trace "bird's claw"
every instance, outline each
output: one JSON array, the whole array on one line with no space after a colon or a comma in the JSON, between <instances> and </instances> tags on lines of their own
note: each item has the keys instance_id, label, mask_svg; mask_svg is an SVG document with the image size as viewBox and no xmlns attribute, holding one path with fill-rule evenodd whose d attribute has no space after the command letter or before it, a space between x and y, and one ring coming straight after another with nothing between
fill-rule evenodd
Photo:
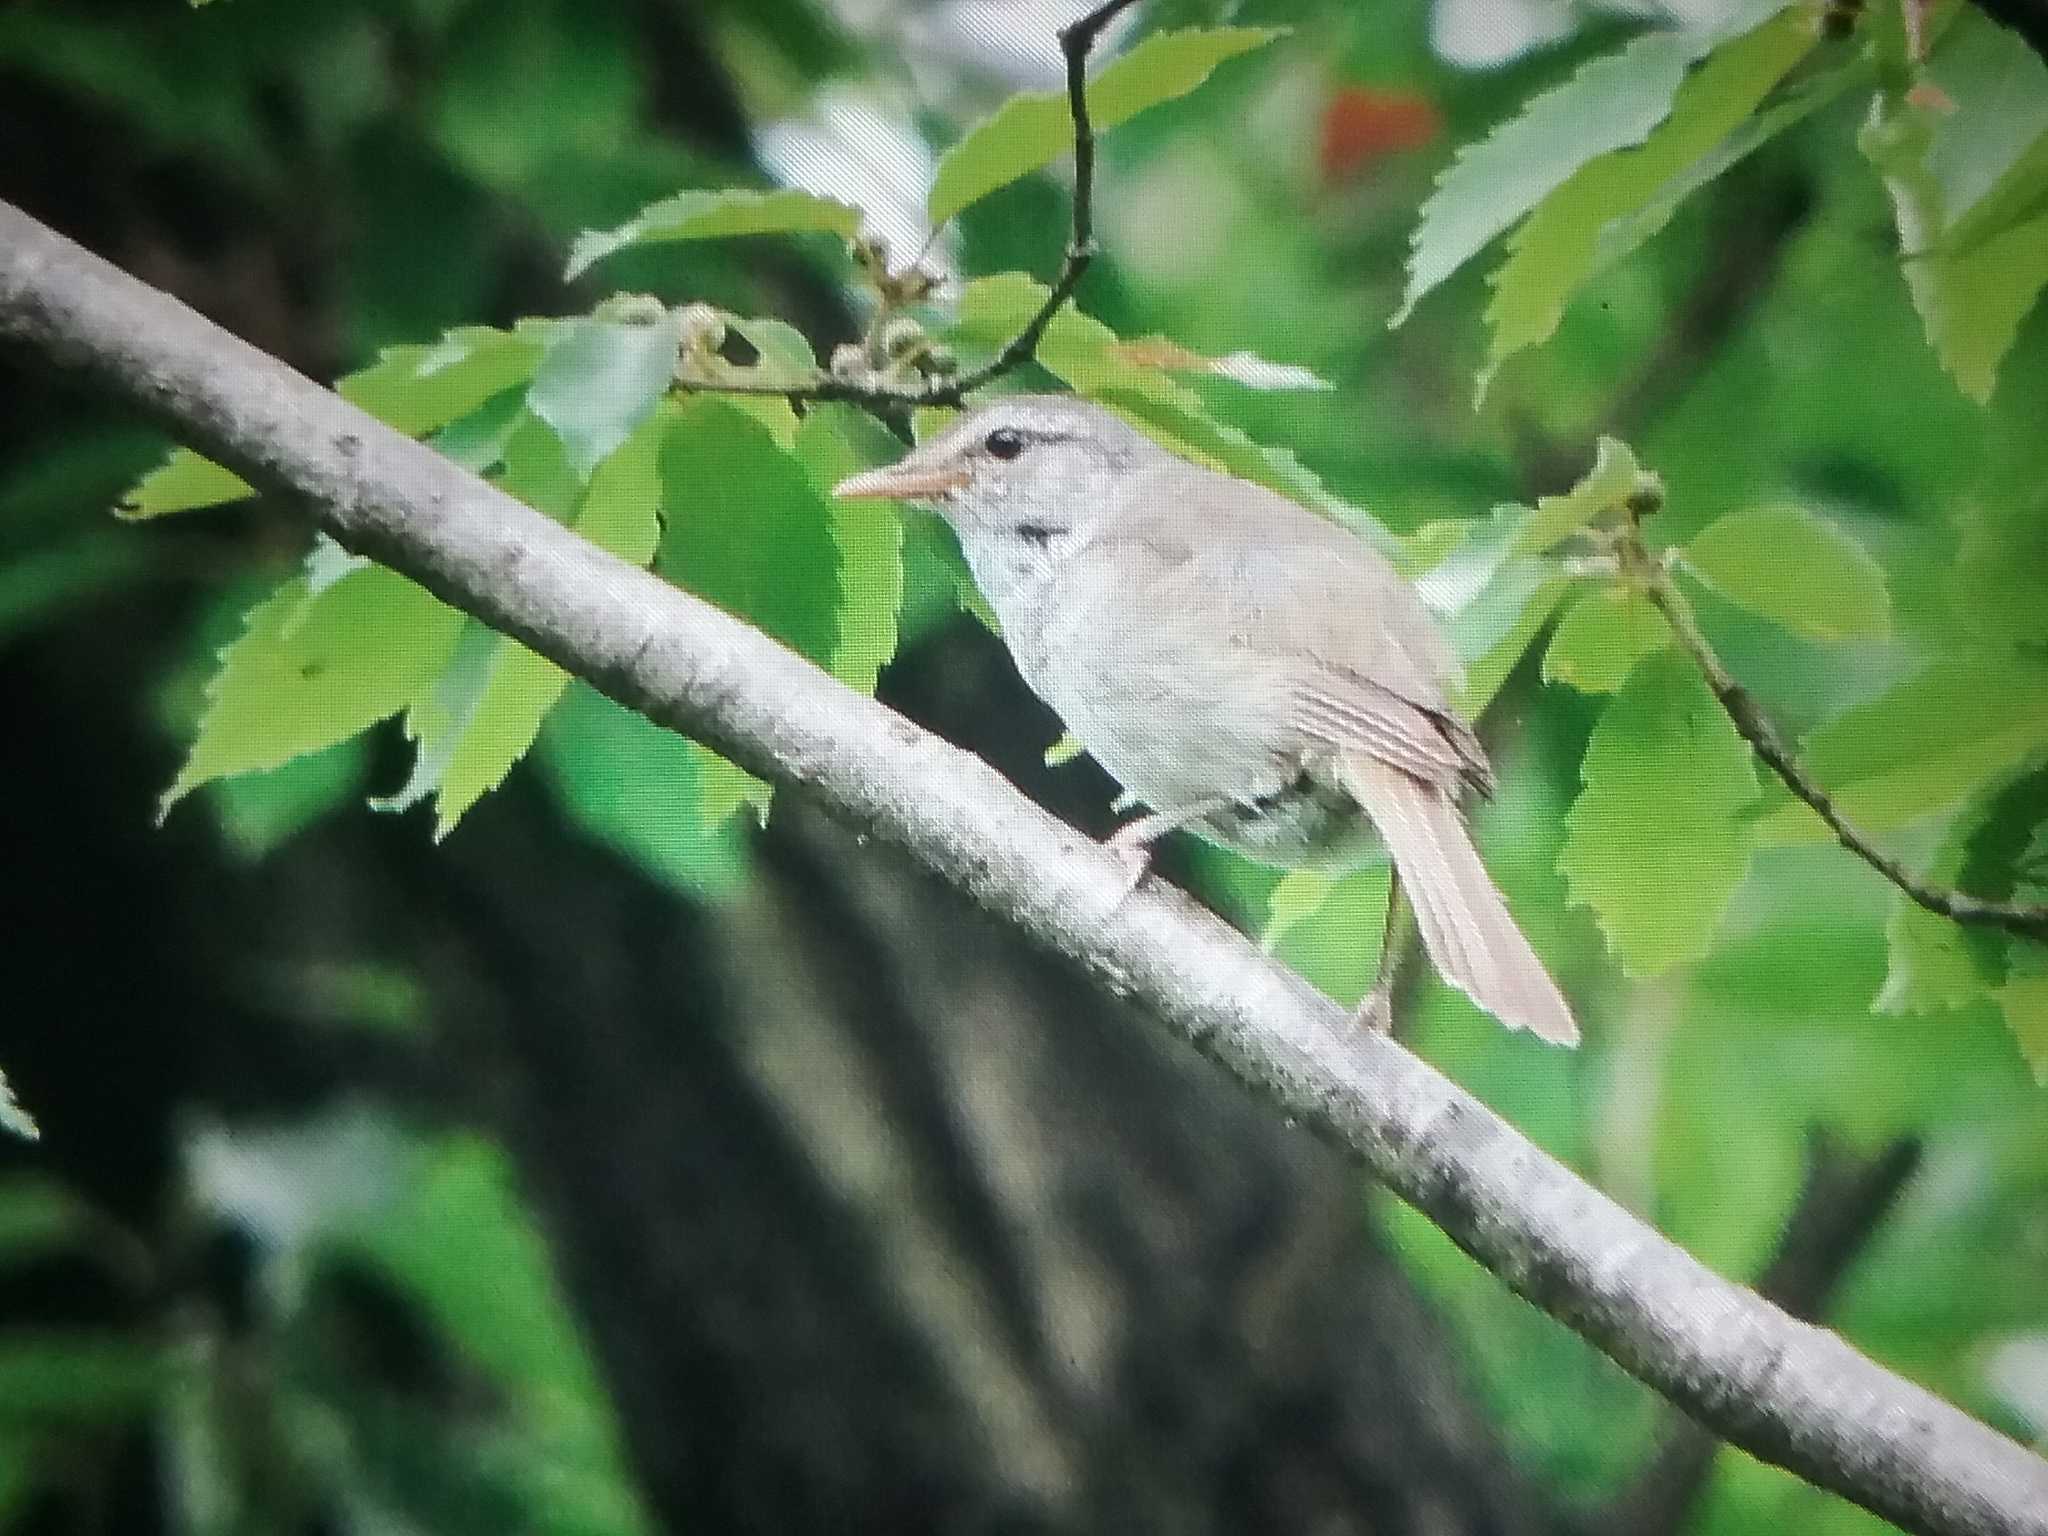
<instances>
[{"instance_id":1,"label":"bird's claw","mask_svg":"<svg viewBox=\"0 0 2048 1536\"><path fill-rule=\"evenodd\" d=\"M1121 867L1124 877L1124 893L1126 897L1142 883L1151 868L1152 854L1149 847L1135 843L1120 843L1112 838L1107 846Z\"/></svg>"},{"instance_id":2,"label":"bird's claw","mask_svg":"<svg viewBox=\"0 0 2048 1536\"><path fill-rule=\"evenodd\" d=\"M1392 1035L1392 1010L1390 989L1383 985L1376 985L1361 999L1353 1016L1354 1026L1365 1032L1384 1035Z\"/></svg>"}]
</instances>

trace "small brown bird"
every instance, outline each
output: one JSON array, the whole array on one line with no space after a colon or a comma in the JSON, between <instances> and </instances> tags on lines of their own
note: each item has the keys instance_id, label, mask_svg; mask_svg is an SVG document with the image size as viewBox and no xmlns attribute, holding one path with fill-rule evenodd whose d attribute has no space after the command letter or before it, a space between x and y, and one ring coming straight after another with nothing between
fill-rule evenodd
<instances>
[{"instance_id":1,"label":"small brown bird","mask_svg":"<svg viewBox=\"0 0 2048 1536\"><path fill-rule=\"evenodd\" d=\"M1369 859L1382 839L1412 899L1424 944L1439 973L1504 1023L1564 1045L1579 1037L1566 1001L1516 925L1477 855L1458 805L1463 790L1491 791L1493 774L1475 733L1451 711L1445 689L1458 664L1414 590L1382 555L1344 529L1261 487L1181 460L1108 410L1072 397L1014 395L977 408L892 466L854 476L836 487L838 497L882 497L930 505L949 522L1023 676L1094 757L1150 810L1110 838L1142 875L1147 848L1166 832L1183 827L1269 864L1342 870Z\"/></svg>"}]
</instances>

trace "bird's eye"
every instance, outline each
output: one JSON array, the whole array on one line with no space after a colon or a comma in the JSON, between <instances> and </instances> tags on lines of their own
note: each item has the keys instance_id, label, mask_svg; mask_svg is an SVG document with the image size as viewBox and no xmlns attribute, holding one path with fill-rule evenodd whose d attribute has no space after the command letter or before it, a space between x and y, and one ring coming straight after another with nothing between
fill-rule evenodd
<instances>
[{"instance_id":1,"label":"bird's eye","mask_svg":"<svg viewBox=\"0 0 2048 1536\"><path fill-rule=\"evenodd\" d=\"M1025 440L1021 433L1009 428L999 428L989 434L984 441L984 447L988 453L997 459L1007 461L1016 459L1023 451L1026 445Z\"/></svg>"}]
</instances>

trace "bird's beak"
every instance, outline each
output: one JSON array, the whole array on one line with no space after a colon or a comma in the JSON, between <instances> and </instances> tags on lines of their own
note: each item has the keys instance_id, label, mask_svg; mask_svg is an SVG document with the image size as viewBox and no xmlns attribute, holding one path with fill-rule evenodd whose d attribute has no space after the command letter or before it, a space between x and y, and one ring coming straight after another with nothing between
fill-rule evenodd
<instances>
[{"instance_id":1,"label":"bird's beak","mask_svg":"<svg viewBox=\"0 0 2048 1536\"><path fill-rule=\"evenodd\" d=\"M832 494L837 499L889 499L903 501L924 501L942 497L965 486L969 478L966 471L953 466L916 464L913 458L849 477L834 487Z\"/></svg>"}]
</instances>

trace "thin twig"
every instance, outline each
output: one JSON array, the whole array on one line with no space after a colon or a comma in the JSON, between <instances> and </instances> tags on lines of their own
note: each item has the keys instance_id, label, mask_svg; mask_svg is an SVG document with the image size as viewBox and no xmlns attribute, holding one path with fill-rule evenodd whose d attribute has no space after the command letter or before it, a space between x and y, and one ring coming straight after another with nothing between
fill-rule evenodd
<instances>
[{"instance_id":1,"label":"thin twig","mask_svg":"<svg viewBox=\"0 0 2048 1536\"><path fill-rule=\"evenodd\" d=\"M1961 923L2000 927L2031 938L2048 939L2048 907L1989 900L1924 880L1877 846L1844 815L1831 796L1806 774L1753 695L1727 671L1697 623L1692 607L1663 562L1648 551L1632 516L1616 544L1625 579L1632 581L1667 620L1680 645L1698 667L1740 735L1795 796L1813 810L1833 832L1839 842L1922 908Z\"/></svg>"},{"instance_id":2,"label":"thin twig","mask_svg":"<svg viewBox=\"0 0 2048 1536\"><path fill-rule=\"evenodd\" d=\"M850 402L879 410L962 405L966 396L1033 360L1047 328L1077 289L1097 253L1092 217L1096 140L1086 100L1087 60L1105 27L1137 0L1108 0L1059 31L1058 38L1065 62L1066 90L1074 132L1075 175L1071 233L1059 273L1042 303L1017 333L990 361L956 376L932 379L919 389L821 373L814 380L795 385L755 384L678 377L682 387L729 394L780 396L793 402Z\"/></svg>"}]
</instances>

